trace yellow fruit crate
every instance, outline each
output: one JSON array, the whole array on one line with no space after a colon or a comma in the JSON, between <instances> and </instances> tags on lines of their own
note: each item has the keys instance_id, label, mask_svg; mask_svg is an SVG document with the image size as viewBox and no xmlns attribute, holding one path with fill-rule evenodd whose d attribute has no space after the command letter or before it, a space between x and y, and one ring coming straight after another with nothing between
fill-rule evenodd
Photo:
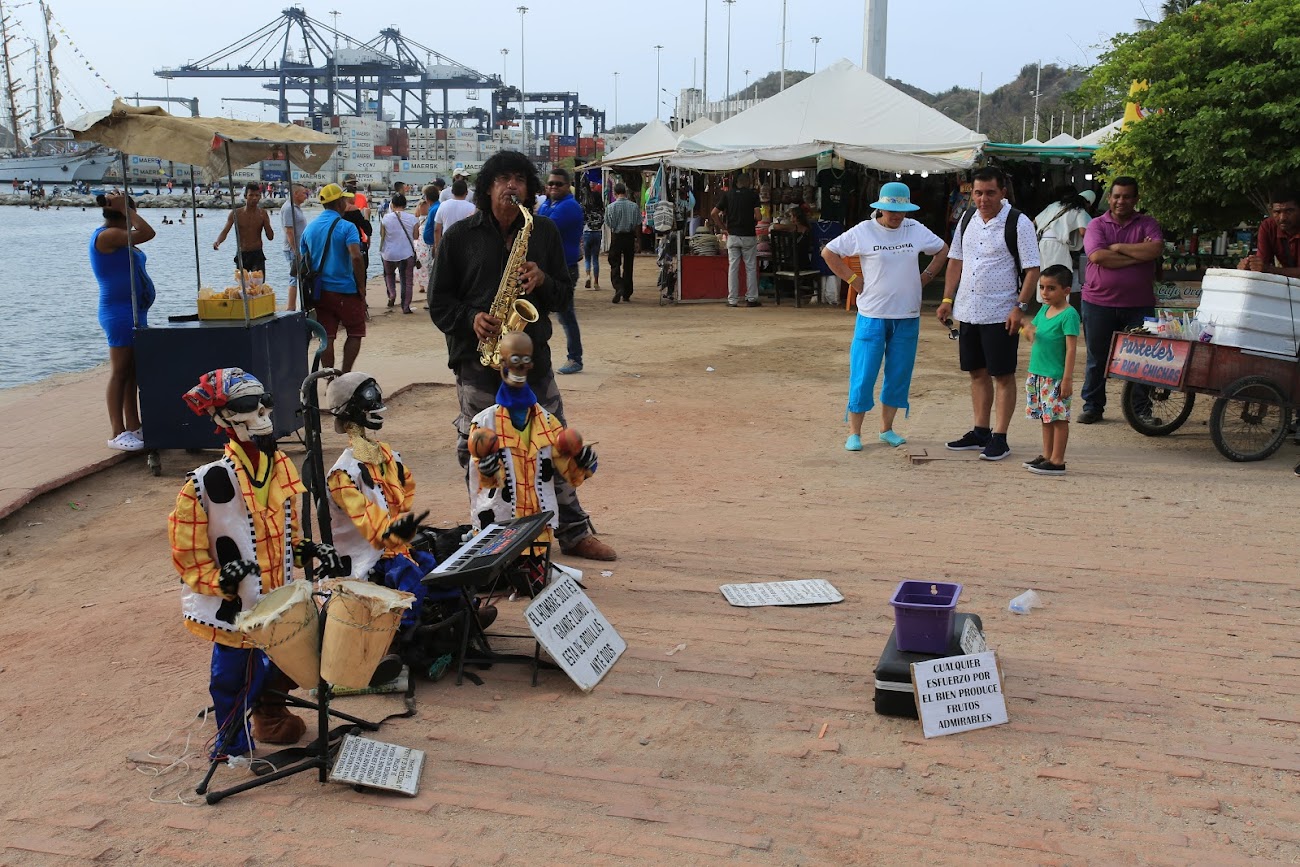
<instances>
[{"instance_id":1,"label":"yellow fruit crate","mask_svg":"<svg viewBox=\"0 0 1300 867\"><path fill-rule=\"evenodd\" d=\"M242 299L210 298L212 299L197 299L199 320L228 320L244 318L244 307ZM249 317L254 319L274 314L276 309L276 299L274 294L267 294L248 298Z\"/></svg>"}]
</instances>

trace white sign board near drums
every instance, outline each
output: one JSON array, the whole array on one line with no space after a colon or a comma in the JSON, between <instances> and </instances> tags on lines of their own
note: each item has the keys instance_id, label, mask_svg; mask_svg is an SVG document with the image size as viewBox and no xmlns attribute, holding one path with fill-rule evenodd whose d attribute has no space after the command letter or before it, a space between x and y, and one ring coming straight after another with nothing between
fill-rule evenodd
<instances>
[{"instance_id":1,"label":"white sign board near drums","mask_svg":"<svg viewBox=\"0 0 1300 867\"><path fill-rule=\"evenodd\" d=\"M584 691L591 691L612 667L626 649L626 643L572 578L567 576L552 583L535 598L525 611L529 629L559 667Z\"/></svg>"},{"instance_id":2,"label":"white sign board near drums","mask_svg":"<svg viewBox=\"0 0 1300 867\"><path fill-rule=\"evenodd\" d=\"M940 658L912 664L911 669L916 702L926 739L1008 723L1008 717L995 653L990 651L972 655Z\"/></svg>"}]
</instances>

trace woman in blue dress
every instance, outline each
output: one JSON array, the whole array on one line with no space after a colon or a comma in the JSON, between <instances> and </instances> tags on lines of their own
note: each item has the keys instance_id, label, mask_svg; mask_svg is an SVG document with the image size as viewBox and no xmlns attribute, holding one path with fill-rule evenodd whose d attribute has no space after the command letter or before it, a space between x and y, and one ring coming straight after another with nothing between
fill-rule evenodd
<instances>
[{"instance_id":1,"label":"woman in blue dress","mask_svg":"<svg viewBox=\"0 0 1300 867\"><path fill-rule=\"evenodd\" d=\"M107 338L109 349L110 375L106 391L106 399L112 435L107 444L109 448L124 451L138 451L144 448L139 411L133 342L136 318L133 314L131 295L133 261L138 325L147 326L147 312L155 297L154 286L145 269L146 256L133 248L128 256L128 220L133 245L150 241L157 232L135 211L134 202L122 194L96 197L103 210L104 225L95 230L89 244L90 263L100 289L98 318Z\"/></svg>"}]
</instances>

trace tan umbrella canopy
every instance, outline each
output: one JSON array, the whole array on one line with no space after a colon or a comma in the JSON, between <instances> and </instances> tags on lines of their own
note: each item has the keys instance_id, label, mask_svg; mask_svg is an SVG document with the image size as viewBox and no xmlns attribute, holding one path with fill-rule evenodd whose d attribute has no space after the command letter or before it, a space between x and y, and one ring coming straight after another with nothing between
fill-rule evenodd
<instances>
[{"instance_id":1,"label":"tan umbrella canopy","mask_svg":"<svg viewBox=\"0 0 1300 867\"><path fill-rule=\"evenodd\" d=\"M301 171L314 173L329 159L338 143L334 137L298 125L236 120L218 117L177 117L156 106L131 106L116 99L111 110L83 115L66 125L76 141L97 143L131 154L204 167L208 182L216 182L232 171L263 161L282 161L286 158Z\"/></svg>"}]
</instances>

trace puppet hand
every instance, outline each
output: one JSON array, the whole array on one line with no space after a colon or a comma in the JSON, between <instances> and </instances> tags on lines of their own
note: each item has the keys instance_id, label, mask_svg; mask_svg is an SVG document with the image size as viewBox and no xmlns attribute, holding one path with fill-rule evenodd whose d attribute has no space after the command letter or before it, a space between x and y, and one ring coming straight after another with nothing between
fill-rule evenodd
<instances>
[{"instance_id":1,"label":"puppet hand","mask_svg":"<svg viewBox=\"0 0 1300 867\"><path fill-rule=\"evenodd\" d=\"M341 577L350 573L350 565L341 557L333 546L325 543L316 543L307 539L302 539L296 547L297 560L301 565L309 558L314 558L320 566L320 571L332 577Z\"/></svg>"},{"instance_id":2,"label":"puppet hand","mask_svg":"<svg viewBox=\"0 0 1300 867\"><path fill-rule=\"evenodd\" d=\"M478 460L478 470L481 475L489 477L495 476L501 467L501 462L499 452L493 452Z\"/></svg>"},{"instance_id":3,"label":"puppet hand","mask_svg":"<svg viewBox=\"0 0 1300 867\"><path fill-rule=\"evenodd\" d=\"M404 515L391 523L385 535L389 535L397 538L403 542L409 542L416 534L422 521L428 517L430 512L426 511L417 516L411 513Z\"/></svg>"},{"instance_id":4,"label":"puppet hand","mask_svg":"<svg viewBox=\"0 0 1300 867\"><path fill-rule=\"evenodd\" d=\"M218 583L224 597L228 600L237 599L240 585L246 577L256 574L260 571L258 564L252 561L240 559L224 564L221 568Z\"/></svg>"},{"instance_id":5,"label":"puppet hand","mask_svg":"<svg viewBox=\"0 0 1300 867\"><path fill-rule=\"evenodd\" d=\"M597 455L591 446L584 446L575 457L575 463L584 470L593 473L597 470L598 463Z\"/></svg>"},{"instance_id":6,"label":"puppet hand","mask_svg":"<svg viewBox=\"0 0 1300 867\"><path fill-rule=\"evenodd\" d=\"M237 596L231 599L224 599L216 611L216 619L223 622L233 624L236 618L242 610L242 600Z\"/></svg>"}]
</instances>

